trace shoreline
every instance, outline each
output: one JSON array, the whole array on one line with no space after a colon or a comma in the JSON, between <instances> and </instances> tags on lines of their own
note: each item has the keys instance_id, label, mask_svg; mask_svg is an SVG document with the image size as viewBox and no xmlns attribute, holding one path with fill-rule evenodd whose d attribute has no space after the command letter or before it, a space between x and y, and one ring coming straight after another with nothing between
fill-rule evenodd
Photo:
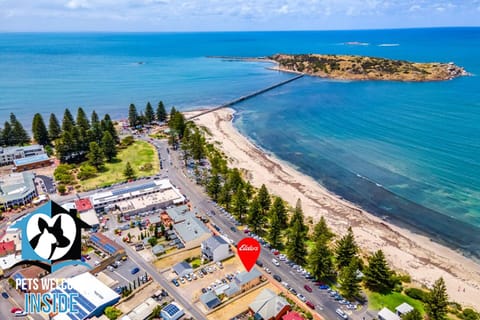
<instances>
[{"instance_id":1,"label":"shoreline","mask_svg":"<svg viewBox=\"0 0 480 320\"><path fill-rule=\"evenodd\" d=\"M290 164L279 159L270 152L261 149L247 137L243 136L234 126L235 111L231 109L222 109L201 116L194 120L198 125L207 127L213 136L206 136L210 142L214 142L227 155L229 164L242 170L254 186L259 187L263 182L272 194L279 195L293 206L297 198L301 199L306 217L312 217L316 222L322 214L336 234L343 234L348 226L352 226L357 242L364 252L371 252L381 248L394 269L401 272L408 272L414 282L420 285L429 286L442 275L447 285L450 300L479 309L480 305L478 298L480 294L480 265L461 253L436 242L427 237L405 227L392 224L360 208L354 204L331 192L310 177L300 172Z\"/></svg>"}]
</instances>

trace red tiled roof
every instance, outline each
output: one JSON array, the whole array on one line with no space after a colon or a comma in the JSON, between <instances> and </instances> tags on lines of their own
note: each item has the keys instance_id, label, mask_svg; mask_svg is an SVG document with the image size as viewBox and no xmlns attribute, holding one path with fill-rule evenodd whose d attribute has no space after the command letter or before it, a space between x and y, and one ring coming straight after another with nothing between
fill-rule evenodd
<instances>
[{"instance_id":1,"label":"red tiled roof","mask_svg":"<svg viewBox=\"0 0 480 320\"><path fill-rule=\"evenodd\" d=\"M304 320L304 319L301 315L296 312L293 311L288 313L282 317L282 320Z\"/></svg>"},{"instance_id":2,"label":"red tiled roof","mask_svg":"<svg viewBox=\"0 0 480 320\"><path fill-rule=\"evenodd\" d=\"M88 198L85 198L81 199L75 200L75 205L78 212L88 211L89 210L93 208L91 203L89 199Z\"/></svg>"},{"instance_id":3,"label":"red tiled roof","mask_svg":"<svg viewBox=\"0 0 480 320\"><path fill-rule=\"evenodd\" d=\"M1 242L0 245L0 255L5 255L14 251L15 249L15 241L13 240L6 242Z\"/></svg>"}]
</instances>

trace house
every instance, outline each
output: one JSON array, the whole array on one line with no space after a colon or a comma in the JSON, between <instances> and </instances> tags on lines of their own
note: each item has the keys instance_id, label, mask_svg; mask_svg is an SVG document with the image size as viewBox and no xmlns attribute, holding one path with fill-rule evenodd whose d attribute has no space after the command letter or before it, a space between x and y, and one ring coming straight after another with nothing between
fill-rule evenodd
<instances>
[{"instance_id":1,"label":"house","mask_svg":"<svg viewBox=\"0 0 480 320\"><path fill-rule=\"evenodd\" d=\"M173 266L173 271L179 276L177 277L182 277L193 272L193 269L190 264L184 261Z\"/></svg>"},{"instance_id":2,"label":"house","mask_svg":"<svg viewBox=\"0 0 480 320\"><path fill-rule=\"evenodd\" d=\"M151 314L152 314L154 309L159 305L153 298L148 298L148 299L140 304L131 311L126 315L119 319L122 320L143 320L148 319Z\"/></svg>"},{"instance_id":3,"label":"house","mask_svg":"<svg viewBox=\"0 0 480 320\"><path fill-rule=\"evenodd\" d=\"M261 291L261 292L249 306L249 309L253 316L255 320L279 320L291 309L290 305L285 298L279 296L269 289L265 289Z\"/></svg>"},{"instance_id":4,"label":"house","mask_svg":"<svg viewBox=\"0 0 480 320\"><path fill-rule=\"evenodd\" d=\"M408 303L404 302L395 308L396 314L401 317L406 314L414 310L414 308L410 305Z\"/></svg>"},{"instance_id":5,"label":"house","mask_svg":"<svg viewBox=\"0 0 480 320\"><path fill-rule=\"evenodd\" d=\"M218 236L212 236L206 240L202 242L201 247L202 254L210 260L218 262L224 260L229 257L233 255L229 245L222 237Z\"/></svg>"},{"instance_id":6,"label":"house","mask_svg":"<svg viewBox=\"0 0 480 320\"><path fill-rule=\"evenodd\" d=\"M18 172L20 172L44 167L49 166L53 164L53 160L49 158L47 154L38 154L40 155L36 155L19 159L14 159L13 162L14 166L13 171Z\"/></svg>"},{"instance_id":7,"label":"house","mask_svg":"<svg viewBox=\"0 0 480 320\"><path fill-rule=\"evenodd\" d=\"M184 312L179 305L173 302L165 306L161 311L161 315L162 319L167 320L176 320L181 318L184 314Z\"/></svg>"},{"instance_id":8,"label":"house","mask_svg":"<svg viewBox=\"0 0 480 320\"><path fill-rule=\"evenodd\" d=\"M74 201L75 205L75 207L77 210L77 212L81 213L93 209L93 207L90 200L87 198L81 198Z\"/></svg>"},{"instance_id":9,"label":"house","mask_svg":"<svg viewBox=\"0 0 480 320\"><path fill-rule=\"evenodd\" d=\"M240 288L242 292L244 292L252 288L260 283L262 279L262 274L257 268L253 268L250 272L245 271L241 272L235 276L234 281L236 285Z\"/></svg>"},{"instance_id":10,"label":"house","mask_svg":"<svg viewBox=\"0 0 480 320\"><path fill-rule=\"evenodd\" d=\"M378 314L378 319L381 320L401 320L401 318L396 314L387 308L385 307L379 311Z\"/></svg>"},{"instance_id":11,"label":"house","mask_svg":"<svg viewBox=\"0 0 480 320\"><path fill-rule=\"evenodd\" d=\"M294 311L290 311L292 312L289 312L281 318L283 319L281 320L305 320L300 314Z\"/></svg>"},{"instance_id":12,"label":"house","mask_svg":"<svg viewBox=\"0 0 480 320\"><path fill-rule=\"evenodd\" d=\"M165 249L163 245L159 244L155 245L152 249L152 253L155 255L160 255L164 253L165 253L166 250Z\"/></svg>"},{"instance_id":13,"label":"house","mask_svg":"<svg viewBox=\"0 0 480 320\"><path fill-rule=\"evenodd\" d=\"M214 292L210 291L208 291L200 296L200 300L203 305L209 310L213 309L220 305L221 303L220 299L216 296Z\"/></svg>"}]
</instances>

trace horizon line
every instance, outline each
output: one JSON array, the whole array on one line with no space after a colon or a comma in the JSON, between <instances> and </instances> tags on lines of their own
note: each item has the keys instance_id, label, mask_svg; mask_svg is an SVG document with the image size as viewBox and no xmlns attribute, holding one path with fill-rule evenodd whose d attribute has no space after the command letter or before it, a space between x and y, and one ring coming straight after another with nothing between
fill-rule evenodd
<instances>
[{"instance_id":1,"label":"horizon line","mask_svg":"<svg viewBox=\"0 0 480 320\"><path fill-rule=\"evenodd\" d=\"M268 30L211 30L197 31L193 30L189 31L185 30L181 31L177 30L166 31L144 30L131 31L123 30L82 30L60 31L56 31L52 30L48 31L30 31L0 30L0 34L11 34L15 33L20 34L63 34L86 33L130 33L134 34L147 33L153 34L170 33L199 33L197 34L206 33L248 33L267 32L271 33L278 32L317 32L348 31L377 31L400 30L436 29L457 29L480 28L480 25L474 25L470 26L466 25L467 26L446 26L412 27L400 27L378 28L367 28L345 29L300 29Z\"/></svg>"}]
</instances>

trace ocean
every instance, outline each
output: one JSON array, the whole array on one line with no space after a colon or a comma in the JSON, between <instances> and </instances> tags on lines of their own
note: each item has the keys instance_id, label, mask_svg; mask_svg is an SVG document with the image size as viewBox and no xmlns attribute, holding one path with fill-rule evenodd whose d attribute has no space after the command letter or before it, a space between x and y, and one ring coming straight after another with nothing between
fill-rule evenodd
<instances>
[{"instance_id":1,"label":"ocean","mask_svg":"<svg viewBox=\"0 0 480 320\"><path fill-rule=\"evenodd\" d=\"M413 227L431 237L480 258L480 89L480 28L436 28L427 29L297 32L169 33L12 33L0 34L0 127L12 110L28 129L33 115L40 111L46 119L51 111L60 117L67 106L74 112L79 105L89 112L94 109L100 114L109 113L114 118L126 118L129 103L135 103L138 109L143 109L148 100L155 106L161 99L168 107L175 106L182 110L211 107L287 79L293 75L269 70L267 63L224 60L208 56L256 57L280 53L322 53L367 55L405 60L453 62L466 68L473 75L443 82L411 83L363 81L358 82L340 81L306 77L236 105L237 114L235 125L254 142L312 177L337 194L388 220Z\"/></svg>"}]
</instances>

